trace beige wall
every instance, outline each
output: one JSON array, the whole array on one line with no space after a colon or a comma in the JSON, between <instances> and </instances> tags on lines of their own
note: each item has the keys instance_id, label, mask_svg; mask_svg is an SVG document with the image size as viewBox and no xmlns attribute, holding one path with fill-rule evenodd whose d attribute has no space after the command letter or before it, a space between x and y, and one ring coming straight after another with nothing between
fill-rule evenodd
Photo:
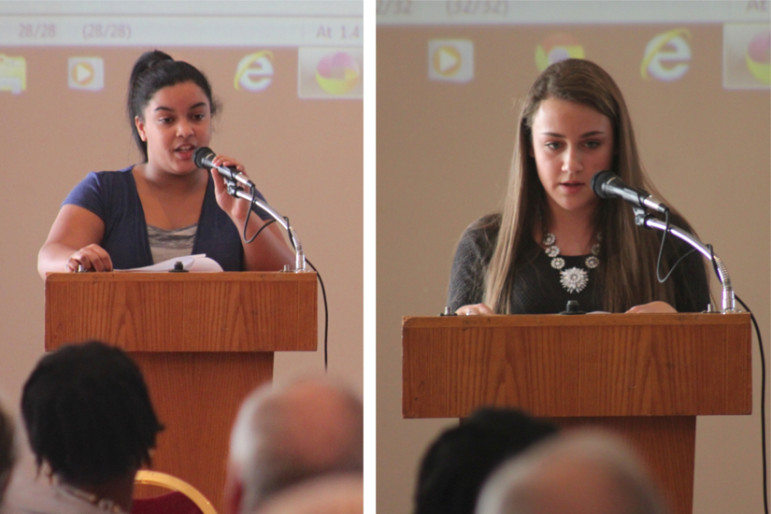
<instances>
[{"instance_id":1,"label":"beige wall","mask_svg":"<svg viewBox=\"0 0 771 514\"><path fill-rule=\"evenodd\" d=\"M378 30L377 195L378 204L377 441L378 512L409 513L417 466L428 443L455 420L403 420L401 416L401 372L400 321L404 315L435 315L442 312L454 246L467 223L498 208L505 188L513 144L516 111L513 101L523 95L537 74L532 58L535 45L549 30L536 27L444 27L402 28L379 26ZM687 215L704 242L714 244L716 253L724 259L739 296L754 310L769 349L769 178L770 170L769 91L724 92L721 83L722 32L720 26L692 26L694 53L690 72L682 82L671 84L641 81L639 71L640 49L656 30L642 26L587 28L570 26L570 31L585 45L587 57L600 63L616 78L629 104L643 158L651 178L670 203ZM752 416L702 417L698 419L694 512L710 514L759 512L762 507L759 400L759 357L756 345L753 349L754 407ZM432 82L427 79L427 41L432 38L466 38L474 42L475 80L462 84Z\"/></svg>"},{"instance_id":2,"label":"beige wall","mask_svg":"<svg viewBox=\"0 0 771 514\"><path fill-rule=\"evenodd\" d=\"M28 57L28 90L20 97L0 92L0 140L3 150L4 179L0 199L0 220L4 238L0 250L0 327L0 387L10 404L17 406L23 381L43 352L44 285L36 271L36 255L67 192L90 171L121 168L138 160L124 115L125 86L132 63L145 48L108 49L96 52L90 48L51 49L11 48L0 52ZM240 57L254 49L165 49L175 57L185 59L205 70L223 107L215 126L212 149L239 158L270 203L281 214L289 216L309 258L321 274L326 285L330 314L329 341L329 373L342 378L357 391L362 392L362 136L362 104L361 100L305 101L297 100L296 49L276 50L276 78L266 94L234 93L231 78ZM100 93L67 90L66 57L85 54L105 58L106 88ZM323 308L319 294L319 351L300 354L279 353L276 358L275 379L280 382L298 374L323 373Z\"/></svg>"}]
</instances>

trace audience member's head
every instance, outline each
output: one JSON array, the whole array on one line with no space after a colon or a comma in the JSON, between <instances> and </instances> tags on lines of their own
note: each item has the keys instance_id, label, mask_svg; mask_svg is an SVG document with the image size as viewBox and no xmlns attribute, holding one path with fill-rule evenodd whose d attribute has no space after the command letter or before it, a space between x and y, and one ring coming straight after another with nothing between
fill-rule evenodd
<instances>
[{"instance_id":1,"label":"audience member's head","mask_svg":"<svg viewBox=\"0 0 771 514\"><path fill-rule=\"evenodd\" d=\"M162 429L152 406L146 386L139 368L122 350L97 342L89 342L79 345L68 345L44 356L38 363L23 387L21 407L30 445L39 468L44 467L56 479L71 486L92 492L102 486L115 483L132 484L136 470L150 461L150 450L155 447L157 433Z\"/></svg>"},{"instance_id":2,"label":"audience member's head","mask_svg":"<svg viewBox=\"0 0 771 514\"><path fill-rule=\"evenodd\" d=\"M667 510L656 488L636 455L625 442L613 435L598 431L578 430L542 443L526 453L507 462L494 473L484 487L475 514L555 514L569 512L573 514L664 514Z\"/></svg>"},{"instance_id":3,"label":"audience member's head","mask_svg":"<svg viewBox=\"0 0 771 514\"><path fill-rule=\"evenodd\" d=\"M361 474L343 473L309 480L283 490L272 496L256 510L254 514L363 514L363 479Z\"/></svg>"},{"instance_id":4,"label":"audience member's head","mask_svg":"<svg viewBox=\"0 0 771 514\"><path fill-rule=\"evenodd\" d=\"M264 385L253 392L242 405L232 430L225 495L227 508L232 513L251 512L273 494L309 479L337 473L361 473L363 465L363 415L361 400L345 387L324 378L299 380L286 386Z\"/></svg>"},{"instance_id":5,"label":"audience member's head","mask_svg":"<svg viewBox=\"0 0 771 514\"><path fill-rule=\"evenodd\" d=\"M2 401L0 401L0 506L3 502L4 493L9 482L16 456L15 439L14 435L15 431L13 418L6 409Z\"/></svg>"},{"instance_id":6,"label":"audience member's head","mask_svg":"<svg viewBox=\"0 0 771 514\"><path fill-rule=\"evenodd\" d=\"M462 420L459 426L446 430L429 447L420 465L415 496L414 514L472 514L483 483L496 467L510 457L518 454L532 444L556 433L558 429L550 423L535 419L515 409L497 408L484 408L476 411L469 417Z\"/></svg>"}]
</instances>

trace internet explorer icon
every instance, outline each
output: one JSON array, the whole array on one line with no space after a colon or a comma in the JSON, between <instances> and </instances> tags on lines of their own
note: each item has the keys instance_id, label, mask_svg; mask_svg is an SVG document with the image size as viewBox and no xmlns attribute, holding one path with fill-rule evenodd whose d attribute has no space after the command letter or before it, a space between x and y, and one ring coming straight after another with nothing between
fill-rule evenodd
<instances>
[{"instance_id":1,"label":"internet explorer icon","mask_svg":"<svg viewBox=\"0 0 771 514\"><path fill-rule=\"evenodd\" d=\"M237 90L244 90L252 92L257 92L266 90L272 83L274 73L273 60L274 57L272 52L268 50L264 50L250 54L244 57L239 61L234 79L234 88Z\"/></svg>"}]
</instances>

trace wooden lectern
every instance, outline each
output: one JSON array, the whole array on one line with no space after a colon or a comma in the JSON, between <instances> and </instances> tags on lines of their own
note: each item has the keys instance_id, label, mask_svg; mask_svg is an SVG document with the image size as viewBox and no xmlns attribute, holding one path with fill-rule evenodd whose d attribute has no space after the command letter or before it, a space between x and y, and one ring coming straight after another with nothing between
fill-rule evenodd
<instances>
[{"instance_id":1,"label":"wooden lectern","mask_svg":"<svg viewBox=\"0 0 771 514\"><path fill-rule=\"evenodd\" d=\"M139 365L147 382L155 409L165 428L159 437L152 467L184 479L203 492L220 511L230 430L241 401L257 384L272 380L274 351L315 351L317 346L317 298L315 273L224 272L220 273L113 273L55 273L46 277L45 347L49 352L65 344L96 339L124 349Z\"/></svg>"},{"instance_id":2,"label":"wooden lectern","mask_svg":"<svg viewBox=\"0 0 771 514\"><path fill-rule=\"evenodd\" d=\"M751 414L751 331L749 314L592 314L571 316L546 315L411 317L403 320L403 412L404 418L464 417L480 406L515 406L537 417L548 418L562 426L593 425L613 430L630 440L646 461L677 514L692 513L696 415Z\"/></svg>"}]
</instances>

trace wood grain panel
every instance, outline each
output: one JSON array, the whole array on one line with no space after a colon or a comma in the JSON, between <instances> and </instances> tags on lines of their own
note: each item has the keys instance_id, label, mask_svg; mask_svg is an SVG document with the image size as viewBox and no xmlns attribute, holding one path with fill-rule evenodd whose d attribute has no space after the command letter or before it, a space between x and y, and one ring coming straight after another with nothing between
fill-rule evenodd
<instances>
[{"instance_id":1,"label":"wood grain panel","mask_svg":"<svg viewBox=\"0 0 771 514\"><path fill-rule=\"evenodd\" d=\"M257 385L272 380L274 351L315 350L318 344L316 273L114 273L49 274L46 280L46 350L53 350L63 345L96 339L125 349L142 369L155 408L165 427L153 456L153 468L173 474L189 482L210 498L219 511L223 512L222 496L230 429L241 401Z\"/></svg>"},{"instance_id":2,"label":"wood grain panel","mask_svg":"<svg viewBox=\"0 0 771 514\"><path fill-rule=\"evenodd\" d=\"M548 418L565 428L588 424L611 430L627 438L644 458L676 514L692 513L696 415L747 414L751 412L751 331L749 314L665 314L647 315L597 314L580 316L461 316L403 319L403 414L405 418L465 417L478 407L494 405L520 408L537 417Z\"/></svg>"},{"instance_id":3,"label":"wood grain panel","mask_svg":"<svg viewBox=\"0 0 771 514\"><path fill-rule=\"evenodd\" d=\"M46 348L51 349L67 343L93 339L108 341L129 351L242 351L315 350L317 346L317 294L315 273L263 273L259 272L219 273L113 273L49 274L46 280Z\"/></svg>"},{"instance_id":4,"label":"wood grain panel","mask_svg":"<svg viewBox=\"0 0 771 514\"><path fill-rule=\"evenodd\" d=\"M648 468L654 480L661 489L672 513L685 514L692 514L695 447L695 416L673 416L671 417L617 417L595 418L553 418L549 420L565 429L593 427L611 431L625 439L636 451Z\"/></svg>"},{"instance_id":5,"label":"wood grain panel","mask_svg":"<svg viewBox=\"0 0 771 514\"><path fill-rule=\"evenodd\" d=\"M157 415L166 428L159 436L151 469L167 472L186 480L204 493L221 513L225 511L222 499L230 431L242 399L257 386L272 379L273 352L249 353L176 353L142 352L130 354L143 371Z\"/></svg>"},{"instance_id":6,"label":"wood grain panel","mask_svg":"<svg viewBox=\"0 0 771 514\"><path fill-rule=\"evenodd\" d=\"M747 414L751 411L751 333L748 314L597 315L588 316L515 316L406 318L403 325L403 412L405 417L463 417L479 405L516 405L538 416L561 417L584 416L631 416Z\"/></svg>"}]
</instances>

